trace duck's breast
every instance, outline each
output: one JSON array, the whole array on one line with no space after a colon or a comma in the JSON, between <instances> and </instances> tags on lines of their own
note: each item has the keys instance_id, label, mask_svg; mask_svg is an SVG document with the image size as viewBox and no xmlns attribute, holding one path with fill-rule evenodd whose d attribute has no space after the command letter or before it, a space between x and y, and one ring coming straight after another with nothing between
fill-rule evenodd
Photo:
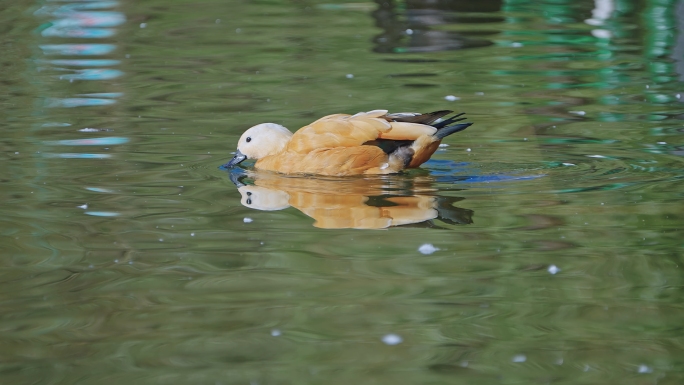
<instances>
[{"instance_id":1,"label":"duck's breast","mask_svg":"<svg viewBox=\"0 0 684 385\"><path fill-rule=\"evenodd\" d=\"M289 151L273 156L266 157L258 161L255 166L257 169L273 171L286 174L314 174L334 176L362 175L368 169L380 167L388 161L388 156L380 148L373 146L357 146L355 147L346 147L322 149L318 149L305 154Z\"/></svg>"}]
</instances>

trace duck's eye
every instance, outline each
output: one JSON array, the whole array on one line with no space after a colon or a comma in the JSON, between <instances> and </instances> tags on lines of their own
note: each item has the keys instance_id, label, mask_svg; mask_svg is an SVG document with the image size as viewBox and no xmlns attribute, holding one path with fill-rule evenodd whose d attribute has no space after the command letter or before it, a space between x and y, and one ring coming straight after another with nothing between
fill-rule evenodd
<instances>
[{"instance_id":1,"label":"duck's eye","mask_svg":"<svg viewBox=\"0 0 684 385\"><path fill-rule=\"evenodd\" d=\"M246 140L246 142L251 142L252 138L251 140L251 137L247 137Z\"/></svg>"},{"instance_id":2,"label":"duck's eye","mask_svg":"<svg viewBox=\"0 0 684 385\"><path fill-rule=\"evenodd\" d=\"M251 205L252 204L252 200L248 198L246 201L246 204Z\"/></svg>"},{"instance_id":3,"label":"duck's eye","mask_svg":"<svg viewBox=\"0 0 684 385\"><path fill-rule=\"evenodd\" d=\"M246 194L247 196L251 196L253 194L251 192L247 192Z\"/></svg>"}]
</instances>

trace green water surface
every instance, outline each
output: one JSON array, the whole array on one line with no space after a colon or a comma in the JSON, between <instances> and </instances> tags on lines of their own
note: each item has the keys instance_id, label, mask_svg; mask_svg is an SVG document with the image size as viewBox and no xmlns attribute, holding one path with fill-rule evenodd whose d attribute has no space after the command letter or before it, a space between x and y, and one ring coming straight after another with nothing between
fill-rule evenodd
<instances>
[{"instance_id":1,"label":"green water surface","mask_svg":"<svg viewBox=\"0 0 684 385\"><path fill-rule=\"evenodd\" d=\"M261 0L246 1L0 0L0 384L681 384L684 380L684 163L684 0L486 0L341 2ZM472 127L447 139L431 161L410 173L378 179L334 180L277 180L269 191L286 204L251 208L221 165L231 158L240 134L255 123L277 122L294 130L324 115L374 110L425 111L447 109L466 112ZM423 199L441 215L385 228L322 228L326 217L348 215L400 206L407 199ZM239 181L253 188L261 182L248 162ZM289 200L298 190L317 203L298 205ZM341 203L352 196L356 209Z\"/></svg>"}]
</instances>

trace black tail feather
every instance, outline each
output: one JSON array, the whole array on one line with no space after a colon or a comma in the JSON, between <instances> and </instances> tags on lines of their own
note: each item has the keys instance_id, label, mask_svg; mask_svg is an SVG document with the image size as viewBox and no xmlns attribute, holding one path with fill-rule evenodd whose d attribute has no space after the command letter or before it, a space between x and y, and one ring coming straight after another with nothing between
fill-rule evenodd
<instances>
[{"instance_id":1,"label":"black tail feather","mask_svg":"<svg viewBox=\"0 0 684 385\"><path fill-rule=\"evenodd\" d=\"M423 114L405 113L387 114L387 117L394 121L398 122L415 123L428 125L432 125L436 121L441 118L453 112L454 111L448 110L441 110Z\"/></svg>"},{"instance_id":2,"label":"black tail feather","mask_svg":"<svg viewBox=\"0 0 684 385\"><path fill-rule=\"evenodd\" d=\"M467 119L462 116L466 113L459 113L444 120L434 123L443 117L453 112L450 110L441 110L423 114L411 113L399 113L387 114L386 116L389 120L397 122L415 123L429 125L436 128L439 132L435 135L440 139L441 139L451 134L462 130L468 127L471 124L464 124L453 126L451 125L455 123Z\"/></svg>"},{"instance_id":3,"label":"black tail feather","mask_svg":"<svg viewBox=\"0 0 684 385\"><path fill-rule=\"evenodd\" d=\"M447 110L441 110L424 114L410 113L401 113L387 114L386 117L389 121L422 124L429 125L437 129L434 136L437 140L441 140L447 136L463 130L473 124L467 123L453 124L467 119L462 116L466 113L459 113L444 120L436 123L434 122L454 111ZM392 154L400 149L410 147L414 140L405 140L385 139L379 138L362 144L380 147L386 154ZM401 158L404 159L403 152Z\"/></svg>"},{"instance_id":4,"label":"black tail feather","mask_svg":"<svg viewBox=\"0 0 684 385\"><path fill-rule=\"evenodd\" d=\"M454 133L464 130L473 124L474 123L461 123L456 125L443 127L438 129L438 130L434 135L436 138L440 140Z\"/></svg>"},{"instance_id":5,"label":"black tail feather","mask_svg":"<svg viewBox=\"0 0 684 385\"><path fill-rule=\"evenodd\" d=\"M453 123L464 120L467 118L458 118L462 116L466 113L459 113L445 120L432 125L434 127L438 129L445 127Z\"/></svg>"}]
</instances>

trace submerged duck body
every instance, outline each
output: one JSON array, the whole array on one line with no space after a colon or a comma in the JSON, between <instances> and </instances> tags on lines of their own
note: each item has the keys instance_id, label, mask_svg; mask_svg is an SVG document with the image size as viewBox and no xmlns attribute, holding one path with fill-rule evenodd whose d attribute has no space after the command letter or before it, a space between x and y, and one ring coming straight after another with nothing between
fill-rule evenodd
<instances>
[{"instance_id":1,"label":"submerged duck body","mask_svg":"<svg viewBox=\"0 0 684 385\"><path fill-rule=\"evenodd\" d=\"M240 138L237 152L233 159L223 166L230 168L247 159L256 159L255 169L288 174L309 174L333 176L345 176L367 174L390 174L417 167L428 160L438 147L444 137L469 127L472 123L456 123L465 119L459 114L437 122L443 117L453 112L446 110L424 114L414 113L399 113L391 114L386 110L374 110L353 115L339 114L326 116L300 129L294 134L281 125L270 123L259 124L247 130Z\"/></svg>"}]
</instances>

